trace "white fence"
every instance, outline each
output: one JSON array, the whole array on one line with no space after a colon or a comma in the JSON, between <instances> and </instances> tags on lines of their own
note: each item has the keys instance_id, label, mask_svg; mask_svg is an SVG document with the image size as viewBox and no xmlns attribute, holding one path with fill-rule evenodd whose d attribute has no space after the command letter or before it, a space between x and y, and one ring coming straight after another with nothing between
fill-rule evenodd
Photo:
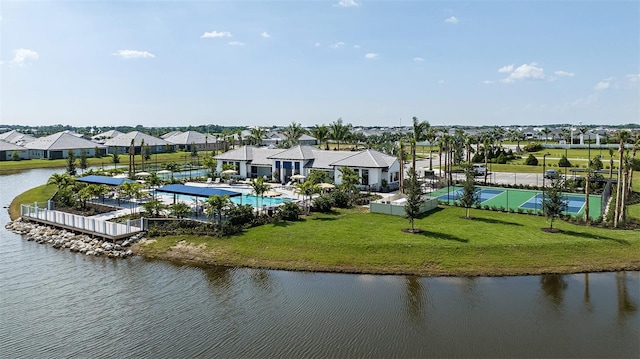
<instances>
[{"instance_id":1,"label":"white fence","mask_svg":"<svg viewBox=\"0 0 640 359\"><path fill-rule=\"evenodd\" d=\"M39 207L38 202L33 205L21 205L21 217L37 219L55 225L80 231L113 238L124 237L137 233L143 230L142 224L145 219L129 220L125 223L116 223L54 210Z\"/></svg>"}]
</instances>

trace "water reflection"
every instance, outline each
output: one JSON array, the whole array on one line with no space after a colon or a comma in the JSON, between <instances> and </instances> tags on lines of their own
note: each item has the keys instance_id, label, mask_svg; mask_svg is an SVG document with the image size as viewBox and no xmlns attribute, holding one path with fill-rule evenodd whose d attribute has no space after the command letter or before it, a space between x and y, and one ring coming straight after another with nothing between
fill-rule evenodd
<instances>
[{"instance_id":1,"label":"water reflection","mask_svg":"<svg viewBox=\"0 0 640 359\"><path fill-rule=\"evenodd\" d=\"M593 306L591 302L591 298L589 286L589 273L585 273L584 276L584 296L583 300L584 302L584 306L587 312L592 312L593 310Z\"/></svg>"},{"instance_id":2,"label":"water reflection","mask_svg":"<svg viewBox=\"0 0 640 359\"><path fill-rule=\"evenodd\" d=\"M568 285L564 279L564 275L556 274L545 274L541 276L540 281L542 290L548 297L551 301L554 307L558 309L562 306L564 300L563 293Z\"/></svg>"},{"instance_id":3,"label":"water reflection","mask_svg":"<svg viewBox=\"0 0 640 359\"><path fill-rule=\"evenodd\" d=\"M404 307L409 318L414 321L419 322L423 321L424 300L424 296L426 289L426 285L424 288L420 277L412 276L405 276L404 279L405 289L406 293Z\"/></svg>"},{"instance_id":4,"label":"water reflection","mask_svg":"<svg viewBox=\"0 0 640 359\"><path fill-rule=\"evenodd\" d=\"M627 288L627 272L618 272L615 274L616 282L617 295L618 311L618 318L620 322L626 321L627 317L631 315L636 312L638 306L634 302L629 296Z\"/></svg>"}]
</instances>

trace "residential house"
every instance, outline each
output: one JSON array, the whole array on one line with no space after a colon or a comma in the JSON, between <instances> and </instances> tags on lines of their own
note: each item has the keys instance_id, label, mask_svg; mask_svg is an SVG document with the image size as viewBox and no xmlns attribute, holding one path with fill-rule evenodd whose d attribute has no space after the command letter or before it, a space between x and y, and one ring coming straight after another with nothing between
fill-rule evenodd
<instances>
[{"instance_id":1,"label":"residential house","mask_svg":"<svg viewBox=\"0 0 640 359\"><path fill-rule=\"evenodd\" d=\"M312 169L326 171L336 184L340 184L342 177L340 169L344 166L351 168L360 176L363 189L380 190L384 181L391 186L398 186L400 165L396 158L371 149L360 151L325 151L311 146L299 145L288 149L275 149L260 147L246 146L215 156L218 161L217 172L222 172L223 165L232 164L240 177L251 177L266 176L282 183L289 182L292 175L299 174L308 176Z\"/></svg>"},{"instance_id":2,"label":"residential house","mask_svg":"<svg viewBox=\"0 0 640 359\"><path fill-rule=\"evenodd\" d=\"M105 146L73 134L68 131L63 131L47 136L38 138L35 140L24 145L29 151L29 158L56 159L68 158L68 151L71 149L76 157L80 157L84 149L87 158L96 156L96 149L101 155L104 154Z\"/></svg>"},{"instance_id":3,"label":"residential house","mask_svg":"<svg viewBox=\"0 0 640 359\"><path fill-rule=\"evenodd\" d=\"M107 140L103 143L107 148L107 153L113 154L116 150L118 154L128 154L133 139L135 154L140 154L143 140L145 146L149 146L151 154L158 153L162 153L175 150L175 145L162 139L157 138L139 131L132 131L132 132L121 134L113 138Z\"/></svg>"},{"instance_id":4,"label":"residential house","mask_svg":"<svg viewBox=\"0 0 640 359\"><path fill-rule=\"evenodd\" d=\"M0 161L7 161L14 160L14 153L16 153L19 159L29 159L29 150L21 146L2 140L0 140Z\"/></svg>"},{"instance_id":5,"label":"residential house","mask_svg":"<svg viewBox=\"0 0 640 359\"><path fill-rule=\"evenodd\" d=\"M217 142L216 137L195 131L188 131L184 132L176 131L172 131L173 134L169 136L163 136L164 140L176 146L177 149L184 151L192 151L192 145L199 151L211 151L220 149Z\"/></svg>"},{"instance_id":6,"label":"residential house","mask_svg":"<svg viewBox=\"0 0 640 359\"><path fill-rule=\"evenodd\" d=\"M21 133L15 130L12 130L7 132L0 134L0 140L21 146L24 146L26 143L34 141L36 138L32 136Z\"/></svg>"}]
</instances>

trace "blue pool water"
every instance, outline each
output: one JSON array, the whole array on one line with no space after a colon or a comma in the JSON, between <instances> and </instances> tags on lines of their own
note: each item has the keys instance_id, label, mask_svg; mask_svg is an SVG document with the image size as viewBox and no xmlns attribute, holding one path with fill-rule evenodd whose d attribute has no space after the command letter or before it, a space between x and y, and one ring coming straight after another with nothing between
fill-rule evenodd
<instances>
[{"instance_id":1,"label":"blue pool water","mask_svg":"<svg viewBox=\"0 0 640 359\"><path fill-rule=\"evenodd\" d=\"M267 197L261 198L254 195L248 194L243 194L240 196L230 197L230 201L236 204L249 204L253 207L256 207L256 202L259 208L263 206L271 207L279 205L283 203L293 201L289 198L279 197ZM185 195L177 195L177 200L190 204L195 204L197 198L198 202L202 202L207 199L203 197L196 197ZM172 198L171 195L162 194L165 196Z\"/></svg>"}]
</instances>

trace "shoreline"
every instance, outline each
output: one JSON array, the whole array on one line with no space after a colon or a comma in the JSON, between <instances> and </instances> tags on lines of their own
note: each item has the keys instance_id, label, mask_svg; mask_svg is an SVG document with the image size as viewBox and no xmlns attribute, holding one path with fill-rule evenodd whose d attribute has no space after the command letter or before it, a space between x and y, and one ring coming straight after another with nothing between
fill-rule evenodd
<instances>
[{"instance_id":1,"label":"shoreline","mask_svg":"<svg viewBox=\"0 0 640 359\"><path fill-rule=\"evenodd\" d=\"M611 272L640 271L640 260L636 263L629 263L599 267L580 265L569 266L565 265L559 265L555 267L533 268L496 268L492 270L462 271L450 270L449 271L425 268L404 269L397 267L385 268L372 266L368 267L359 267L350 265L340 266L325 266L308 263L291 263L271 264L267 262L262 262L252 258L248 258L245 263L222 261L215 258L215 254L201 245L197 246L180 242L163 252L157 253L152 253L144 248L145 244L152 243L156 240L143 238L138 242L132 245L133 254L146 260L167 262L177 265L183 265L201 268L223 267L234 268L246 268L285 271L317 273L387 275L433 277L497 277L530 276L553 274L567 275L572 274Z\"/></svg>"}]
</instances>

